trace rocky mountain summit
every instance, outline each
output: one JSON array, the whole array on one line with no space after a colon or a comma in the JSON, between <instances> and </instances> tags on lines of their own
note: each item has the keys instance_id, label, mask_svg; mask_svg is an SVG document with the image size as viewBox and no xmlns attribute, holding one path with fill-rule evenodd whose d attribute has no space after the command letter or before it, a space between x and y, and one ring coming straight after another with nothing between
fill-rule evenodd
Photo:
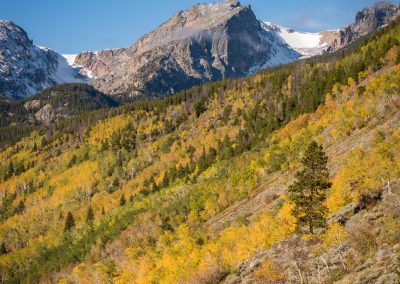
<instances>
[{"instance_id":1,"label":"rocky mountain summit","mask_svg":"<svg viewBox=\"0 0 400 284\"><path fill-rule=\"evenodd\" d=\"M372 7L357 13L355 23L342 29L323 31L319 33L298 32L291 29L258 20L249 5L243 5L238 1L230 0L222 3L200 4L185 11L178 12L168 21L155 30L144 36L130 48L81 53L76 58L75 63L92 71L97 80L93 82L94 86L107 93L134 96L141 94L171 94L175 92L203 82L219 80L225 78L243 76L263 68L292 62L299 59L337 50L349 44L359 37L376 30L388 23L398 15L399 6L385 2L381 2Z\"/></svg>"},{"instance_id":2,"label":"rocky mountain summit","mask_svg":"<svg viewBox=\"0 0 400 284\"><path fill-rule=\"evenodd\" d=\"M398 16L400 11L400 5L392 4L388 2L379 2L373 6L365 8L357 13L355 18L355 22L348 26L341 29L340 30L338 35L330 45L330 50L332 51L337 50L347 45L358 38L374 31L387 24Z\"/></svg>"},{"instance_id":3,"label":"rocky mountain summit","mask_svg":"<svg viewBox=\"0 0 400 284\"><path fill-rule=\"evenodd\" d=\"M150 94L160 93L169 94L202 82L219 80L224 78L243 76L254 70L264 67L290 62L298 58L300 54L292 49L270 30L264 29L249 6L241 5L239 1L226 1L222 3L206 4L199 4L187 10L176 13L172 18L150 33L144 36L130 48L96 52L87 52L77 56L75 63L92 70L97 79L93 85L110 94L127 93L133 95L145 93Z\"/></svg>"},{"instance_id":4,"label":"rocky mountain summit","mask_svg":"<svg viewBox=\"0 0 400 284\"><path fill-rule=\"evenodd\" d=\"M20 27L9 21L0 20L0 95L6 97L19 99L33 95L44 88L55 84L67 82L83 82L88 81L88 77L79 74L79 68L74 68L69 65L66 58L54 51L50 49L34 45L24 30Z\"/></svg>"}]
</instances>

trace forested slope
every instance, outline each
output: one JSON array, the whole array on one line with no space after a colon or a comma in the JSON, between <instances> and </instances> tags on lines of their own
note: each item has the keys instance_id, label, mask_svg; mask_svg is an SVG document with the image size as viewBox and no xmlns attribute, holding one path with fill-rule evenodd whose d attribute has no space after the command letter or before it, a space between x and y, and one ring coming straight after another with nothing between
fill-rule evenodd
<instances>
[{"instance_id":1,"label":"forested slope","mask_svg":"<svg viewBox=\"0 0 400 284\"><path fill-rule=\"evenodd\" d=\"M64 282L169 283L215 283L236 270L237 264L285 239L295 237L295 221L291 213L292 205L285 194L307 145L313 140L323 144L329 157L328 165L333 183L326 203L330 215L351 203L369 198L384 188L389 180L392 186L391 199L399 200L398 183L400 164L399 96L400 90L400 24L394 23L374 34L337 53L263 71L247 78L212 83L193 88L168 98L136 102L116 109L96 111L52 124L43 131L35 132L0 153L1 239L0 273L4 282ZM399 240L398 211L389 211L379 226L387 244L397 244ZM347 269L338 274L337 280L355 271L356 263L364 261L362 250L374 255L382 243L380 235L371 235L367 244L353 260L346 259ZM335 242L323 241L333 234L330 228L311 239L335 247ZM246 210L235 210L257 200L263 192L261 206L248 206ZM339 230L346 231L347 227L331 222ZM286 271L277 271L278 276L284 279ZM365 202L370 207L375 202Z\"/></svg>"}]
</instances>

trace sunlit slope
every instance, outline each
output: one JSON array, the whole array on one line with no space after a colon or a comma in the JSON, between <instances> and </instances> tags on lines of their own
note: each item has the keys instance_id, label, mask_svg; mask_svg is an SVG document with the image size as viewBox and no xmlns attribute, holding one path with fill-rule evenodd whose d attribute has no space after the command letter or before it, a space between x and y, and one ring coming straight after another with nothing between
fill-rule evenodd
<instances>
[{"instance_id":1,"label":"sunlit slope","mask_svg":"<svg viewBox=\"0 0 400 284\"><path fill-rule=\"evenodd\" d=\"M398 178L399 160L399 129L398 121L400 69L399 41L400 25L393 24L358 44L338 53L264 71L246 79L224 81L200 86L166 99L138 102L118 109L84 115L57 125L42 133L35 132L0 154L0 192L2 196L0 237L3 242L0 261L2 280L10 282L55 282L61 280L83 283L99 282L178 283L215 283L234 268L239 262L294 234L293 218L290 213L291 207L283 195L292 181L291 174L298 168L299 159L308 143L314 138L327 148L333 183L327 203L331 213L383 186L389 178L393 181ZM230 219L222 217L234 206L240 207L259 193L266 191L272 196L257 209L241 214L239 209ZM358 133L368 133L360 140L347 138L357 137ZM270 185L274 179L279 181L279 189ZM73 217L73 224L67 218L69 211Z\"/></svg>"}]
</instances>

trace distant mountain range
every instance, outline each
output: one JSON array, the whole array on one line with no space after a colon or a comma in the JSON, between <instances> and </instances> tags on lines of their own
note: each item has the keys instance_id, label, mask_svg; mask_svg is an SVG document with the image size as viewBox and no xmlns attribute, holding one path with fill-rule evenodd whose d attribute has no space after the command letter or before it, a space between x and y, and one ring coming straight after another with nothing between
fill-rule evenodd
<instances>
[{"instance_id":1,"label":"distant mountain range","mask_svg":"<svg viewBox=\"0 0 400 284\"><path fill-rule=\"evenodd\" d=\"M133 97L140 95L168 95L197 84L228 78L244 76L264 68L289 63L299 59L337 50L347 45L356 39L380 28L398 16L399 12L399 5L382 2L358 12L354 23L341 29L310 33L300 32L271 23L259 21L249 5L241 5L240 1L230 0L221 3L207 4L198 4L187 10L178 12L155 30L145 35L129 48L124 48L81 53L76 55L61 55L50 49L34 45L22 28L9 21L0 21L0 95L10 98L19 99L31 96L46 87L61 83L72 82L81 82L90 83L96 88L109 95Z\"/></svg>"}]
</instances>

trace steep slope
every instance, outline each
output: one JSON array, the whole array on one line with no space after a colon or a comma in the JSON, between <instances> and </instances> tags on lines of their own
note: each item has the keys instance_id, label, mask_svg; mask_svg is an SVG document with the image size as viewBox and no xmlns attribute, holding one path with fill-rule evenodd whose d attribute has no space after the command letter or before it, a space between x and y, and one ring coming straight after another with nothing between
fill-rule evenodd
<instances>
[{"instance_id":1,"label":"steep slope","mask_svg":"<svg viewBox=\"0 0 400 284\"><path fill-rule=\"evenodd\" d=\"M5 96L10 98L19 99L33 95L44 88L55 84L69 82L86 82L90 79L79 73L80 68L75 68L69 65L66 58L50 49L34 45L24 30L20 27L9 21L0 20L0 96Z\"/></svg>"},{"instance_id":2,"label":"steep slope","mask_svg":"<svg viewBox=\"0 0 400 284\"><path fill-rule=\"evenodd\" d=\"M270 31L263 29L249 6L242 6L239 1L230 0L222 3L206 4L200 4L176 14L168 21L155 30L143 37L131 47L126 49L108 50L95 53L91 52L83 53L77 56L75 63L90 69L97 78L93 85L110 94L127 93L134 96L140 93L151 94L171 94L177 91L203 82L219 80L225 78L243 76L255 69L290 62L298 58L299 54L291 49Z\"/></svg>"},{"instance_id":3,"label":"steep slope","mask_svg":"<svg viewBox=\"0 0 400 284\"><path fill-rule=\"evenodd\" d=\"M348 86L341 87L339 93L333 93L317 113L295 120L283 129L277 132L274 140L279 144L280 151L293 147L298 143L302 133L313 133L319 126L322 130L314 137L323 143L329 158L329 168L333 183L328 199L330 229L317 237L306 240L295 235L268 248L260 250L252 257L238 264L234 273L229 273L221 283L263 283L276 276L280 283L295 283L307 280L310 283L332 282L337 283L399 283L400 261L398 257L400 250L399 220L400 208L399 172L397 167L393 172L387 168L393 161L387 154L395 160L399 159L400 117L398 89L400 65L382 69L378 74L373 74L360 84L359 90L367 90L362 94L358 93L357 86L352 83ZM245 219L252 223L265 214L273 212L286 197L288 187L294 181L294 170L289 168L264 179L250 198L232 206L208 222L208 228L212 231L223 231L238 220ZM366 113L374 113L378 116L368 117ZM283 154L289 158L290 154Z\"/></svg>"},{"instance_id":4,"label":"steep slope","mask_svg":"<svg viewBox=\"0 0 400 284\"><path fill-rule=\"evenodd\" d=\"M280 246L291 247L287 243L296 238L291 206L284 194L307 144L314 139L323 144L329 156L333 186L328 195L327 206L331 215L353 203L365 204L356 210L372 210L380 199L373 197L390 181L393 199L398 197L399 160L400 23L393 23L368 39L360 41L339 52L260 72L250 77L205 84L167 98L139 101L120 108L83 114L33 133L0 153L0 192L1 196L0 219L0 274L4 282L141 283L217 283L233 272L241 272L247 277L247 269L241 270L237 265L285 240ZM375 263L366 260L379 259L381 249L399 244L399 228L395 213L391 208L378 224L379 234L366 235L367 246L354 244L358 238L349 238L349 244L355 251L354 258L344 256L348 270L338 274L340 278L354 276ZM328 250L340 247L334 243L322 240L325 232L310 241L323 246ZM301 252L306 243L300 243L295 250ZM382 259L378 266L393 258L390 251L390 257ZM302 276L307 271L299 261ZM389 269L378 276L393 274ZM252 207L260 198L262 204ZM291 268L287 276L293 280ZM365 236L357 231L353 236ZM279 267L288 267L290 263L285 263ZM348 229L340 225L341 232Z\"/></svg>"}]
</instances>

